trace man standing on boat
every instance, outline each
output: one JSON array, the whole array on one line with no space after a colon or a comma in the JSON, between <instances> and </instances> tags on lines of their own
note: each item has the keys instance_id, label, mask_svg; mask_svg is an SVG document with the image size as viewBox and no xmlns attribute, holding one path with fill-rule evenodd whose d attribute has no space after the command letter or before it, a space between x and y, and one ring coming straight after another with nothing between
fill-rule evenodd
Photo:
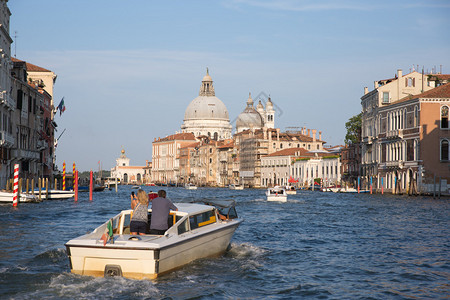
<instances>
[{"instance_id":1,"label":"man standing on boat","mask_svg":"<svg viewBox=\"0 0 450 300\"><path fill-rule=\"evenodd\" d=\"M152 210L150 230L150 234L164 235L165 232L168 228L168 217L171 209L178 212L178 209L170 200L166 198L166 190L158 190L158 197L152 200Z\"/></svg>"}]
</instances>

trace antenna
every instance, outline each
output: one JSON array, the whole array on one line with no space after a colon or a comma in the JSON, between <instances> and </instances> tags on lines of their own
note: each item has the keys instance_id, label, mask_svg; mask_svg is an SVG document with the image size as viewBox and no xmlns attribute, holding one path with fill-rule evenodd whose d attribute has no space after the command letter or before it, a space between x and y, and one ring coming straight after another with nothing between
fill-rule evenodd
<instances>
[{"instance_id":1,"label":"antenna","mask_svg":"<svg viewBox=\"0 0 450 300\"><path fill-rule=\"evenodd\" d=\"M15 59L16 57L17 39L18 35L16 34L19 32L15 31L14 34L14 49L15 47L14 54Z\"/></svg>"}]
</instances>

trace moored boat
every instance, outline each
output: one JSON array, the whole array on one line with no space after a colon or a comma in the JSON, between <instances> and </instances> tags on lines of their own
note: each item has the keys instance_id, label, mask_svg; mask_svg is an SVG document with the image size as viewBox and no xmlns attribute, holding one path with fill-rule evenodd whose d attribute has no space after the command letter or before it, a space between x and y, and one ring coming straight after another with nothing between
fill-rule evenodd
<instances>
[{"instance_id":1,"label":"moored boat","mask_svg":"<svg viewBox=\"0 0 450 300\"><path fill-rule=\"evenodd\" d=\"M41 199L51 200L55 200L68 199L74 197L75 194L73 190L61 190L49 189L47 194L47 189L41 189ZM34 191L36 197L38 197L39 189L38 189Z\"/></svg>"},{"instance_id":2,"label":"moored boat","mask_svg":"<svg viewBox=\"0 0 450 300\"><path fill-rule=\"evenodd\" d=\"M39 202L38 198L35 195L23 193L20 193L19 196L19 203L32 202ZM14 193L10 192L2 191L0 191L0 203L13 203L13 199Z\"/></svg>"},{"instance_id":3,"label":"moored boat","mask_svg":"<svg viewBox=\"0 0 450 300\"><path fill-rule=\"evenodd\" d=\"M164 235L130 235L129 227L132 210L124 210L97 228L92 232L69 241L65 244L70 262L71 272L76 274L94 276L121 276L136 279L153 279L163 274L197 259L223 254L229 246L231 238L243 219L238 218L233 204L229 208L193 203L175 203L179 211L171 211L168 222L169 228ZM105 243L101 239L105 232L109 232L109 242ZM148 210L150 221L152 209Z\"/></svg>"},{"instance_id":4,"label":"moored boat","mask_svg":"<svg viewBox=\"0 0 450 300\"><path fill-rule=\"evenodd\" d=\"M297 194L296 190L294 186L286 186L286 194L290 195Z\"/></svg>"},{"instance_id":5,"label":"moored boat","mask_svg":"<svg viewBox=\"0 0 450 300\"><path fill-rule=\"evenodd\" d=\"M267 200L268 201L277 201L286 202L287 200L287 195L285 189L279 186L274 186L276 187L268 188L266 192Z\"/></svg>"},{"instance_id":6,"label":"moored boat","mask_svg":"<svg viewBox=\"0 0 450 300\"><path fill-rule=\"evenodd\" d=\"M197 186L193 185L195 184L190 183L186 183L185 186L186 189L193 190L197 190Z\"/></svg>"},{"instance_id":7,"label":"moored boat","mask_svg":"<svg viewBox=\"0 0 450 300\"><path fill-rule=\"evenodd\" d=\"M236 190L243 190L244 188L244 186L243 185L235 184L230 184L229 187L229 189Z\"/></svg>"}]
</instances>

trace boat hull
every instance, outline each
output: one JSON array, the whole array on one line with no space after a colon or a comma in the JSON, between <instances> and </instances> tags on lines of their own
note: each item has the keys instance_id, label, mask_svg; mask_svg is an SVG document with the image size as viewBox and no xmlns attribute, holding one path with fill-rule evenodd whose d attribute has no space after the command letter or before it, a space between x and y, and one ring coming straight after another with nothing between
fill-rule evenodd
<instances>
[{"instance_id":1,"label":"boat hull","mask_svg":"<svg viewBox=\"0 0 450 300\"><path fill-rule=\"evenodd\" d=\"M100 240L97 244L85 245L80 245L74 244L69 241L66 245L68 255L70 260L71 272L76 274L101 277L105 276L110 270L121 270L118 272L121 276L133 279L155 279L160 275L180 267L200 258L216 256L223 254L227 249L233 235L242 220L232 221L230 225L203 233L193 231L176 237L177 241L158 247L142 247L142 242L138 243L141 246L131 247L128 239L131 235L121 235L115 238L114 244L107 244L105 247ZM151 245L152 238L156 244L159 240L171 239L164 236L149 236L140 236L144 239L148 238Z\"/></svg>"},{"instance_id":2,"label":"boat hull","mask_svg":"<svg viewBox=\"0 0 450 300\"><path fill-rule=\"evenodd\" d=\"M34 196L30 194L25 194L21 193L19 199L18 203L35 202L39 202L39 201L36 196ZM0 192L0 203L13 203L13 193L7 192Z\"/></svg>"},{"instance_id":3,"label":"boat hull","mask_svg":"<svg viewBox=\"0 0 450 300\"><path fill-rule=\"evenodd\" d=\"M285 195L277 195L279 196L268 195L267 197L267 201L272 201L287 202L287 196Z\"/></svg>"}]
</instances>

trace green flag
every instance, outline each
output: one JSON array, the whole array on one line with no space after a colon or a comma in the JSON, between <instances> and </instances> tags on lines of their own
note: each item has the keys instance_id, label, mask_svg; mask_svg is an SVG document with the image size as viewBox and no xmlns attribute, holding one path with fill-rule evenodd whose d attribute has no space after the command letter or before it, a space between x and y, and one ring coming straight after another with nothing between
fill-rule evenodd
<instances>
[{"instance_id":1,"label":"green flag","mask_svg":"<svg viewBox=\"0 0 450 300\"><path fill-rule=\"evenodd\" d=\"M112 220L113 219L110 219L107 225L107 226L109 237L112 237L113 235Z\"/></svg>"}]
</instances>

